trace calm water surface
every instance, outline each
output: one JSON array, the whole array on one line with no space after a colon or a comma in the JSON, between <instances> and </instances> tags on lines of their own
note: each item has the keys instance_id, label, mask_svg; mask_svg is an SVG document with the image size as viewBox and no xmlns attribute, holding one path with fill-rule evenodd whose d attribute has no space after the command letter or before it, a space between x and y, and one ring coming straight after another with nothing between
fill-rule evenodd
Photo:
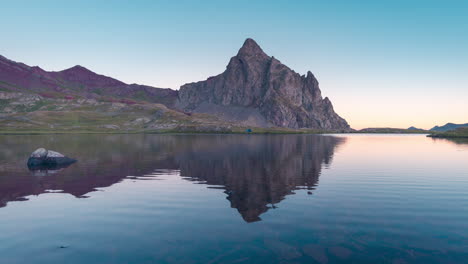
<instances>
[{"instance_id":1,"label":"calm water surface","mask_svg":"<svg viewBox=\"0 0 468 264\"><path fill-rule=\"evenodd\" d=\"M427 138L423 135L339 135L335 136L293 135L43 135L37 136L0 136L0 263L16 264L31 263L123 263L394 263L468 263L468 143ZM61 152L80 161L70 166L57 170L29 171L25 164L29 154L39 146Z\"/></svg>"}]
</instances>

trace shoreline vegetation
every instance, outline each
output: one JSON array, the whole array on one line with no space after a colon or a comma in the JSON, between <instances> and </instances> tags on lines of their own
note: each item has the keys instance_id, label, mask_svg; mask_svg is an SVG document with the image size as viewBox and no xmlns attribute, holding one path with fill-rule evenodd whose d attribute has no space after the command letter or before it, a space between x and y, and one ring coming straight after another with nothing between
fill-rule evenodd
<instances>
[{"instance_id":1,"label":"shoreline vegetation","mask_svg":"<svg viewBox=\"0 0 468 264\"><path fill-rule=\"evenodd\" d=\"M428 137L437 138L463 138L468 139L468 127L463 127L457 129L444 132L435 132L428 135Z\"/></svg>"},{"instance_id":2,"label":"shoreline vegetation","mask_svg":"<svg viewBox=\"0 0 468 264\"><path fill-rule=\"evenodd\" d=\"M276 127L262 128L248 123L227 121L214 115L199 113L185 113L167 107L161 104L140 101L136 103L107 101L81 98L67 99L47 98L39 95L22 93L0 92L0 135L66 134L330 134L353 133L376 134L426 134L430 137L439 138L468 138L468 128L462 128L446 132L442 132L419 129L412 127L406 129L385 127L375 128L366 128L358 130L352 129L297 129Z\"/></svg>"},{"instance_id":3,"label":"shoreline vegetation","mask_svg":"<svg viewBox=\"0 0 468 264\"><path fill-rule=\"evenodd\" d=\"M161 104L145 102L110 102L93 99L86 99L82 98L68 99L46 98L39 95L19 93L0 93L0 134L182 134L275 134L319 134L342 133L419 133L424 134L429 132L423 130L388 128L368 128L360 130L348 129L298 129L274 127L266 128L258 127L247 122L241 122L237 123L224 120L214 115L199 113L185 113L167 107Z\"/></svg>"}]
</instances>

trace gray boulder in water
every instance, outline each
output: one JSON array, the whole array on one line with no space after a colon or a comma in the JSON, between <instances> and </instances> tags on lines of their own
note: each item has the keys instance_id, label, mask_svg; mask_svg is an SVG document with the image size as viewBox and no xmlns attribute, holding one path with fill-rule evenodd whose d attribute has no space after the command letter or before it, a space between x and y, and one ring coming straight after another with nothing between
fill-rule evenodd
<instances>
[{"instance_id":1,"label":"gray boulder in water","mask_svg":"<svg viewBox=\"0 0 468 264\"><path fill-rule=\"evenodd\" d=\"M30 169L51 168L56 168L65 167L77 161L76 160L65 156L61 153L43 148L39 148L33 152L30 156L28 160L27 165Z\"/></svg>"}]
</instances>

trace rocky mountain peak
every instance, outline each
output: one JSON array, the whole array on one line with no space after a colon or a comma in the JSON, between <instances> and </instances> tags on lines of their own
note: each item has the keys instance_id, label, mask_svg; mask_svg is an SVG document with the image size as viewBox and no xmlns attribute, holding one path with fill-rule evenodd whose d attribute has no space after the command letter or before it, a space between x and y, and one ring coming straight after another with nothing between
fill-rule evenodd
<instances>
[{"instance_id":1,"label":"rocky mountain peak","mask_svg":"<svg viewBox=\"0 0 468 264\"><path fill-rule=\"evenodd\" d=\"M335 113L329 98L322 98L318 83L315 77L310 71L304 76L295 72L275 58L267 55L253 39L247 38L236 56L232 57L226 69L222 74L212 77L205 81L183 85L180 89L177 107L186 112L195 112L212 114L227 120L236 122L244 126L302 128L345 130L349 129L347 122Z\"/></svg>"},{"instance_id":2,"label":"rocky mountain peak","mask_svg":"<svg viewBox=\"0 0 468 264\"><path fill-rule=\"evenodd\" d=\"M237 55L238 56L267 56L261 48L253 39L249 38L247 38L242 46L239 51Z\"/></svg>"}]
</instances>

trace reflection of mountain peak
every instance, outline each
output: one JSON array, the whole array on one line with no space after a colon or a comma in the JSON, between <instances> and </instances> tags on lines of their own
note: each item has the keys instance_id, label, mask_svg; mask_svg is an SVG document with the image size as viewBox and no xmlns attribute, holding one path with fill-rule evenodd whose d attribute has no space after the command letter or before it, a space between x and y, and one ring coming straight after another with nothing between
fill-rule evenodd
<instances>
[{"instance_id":1,"label":"reflection of mountain peak","mask_svg":"<svg viewBox=\"0 0 468 264\"><path fill-rule=\"evenodd\" d=\"M4 206L10 201L24 200L26 196L39 194L55 190L80 198L99 188L110 186L129 176L133 179L138 179L156 170L177 170L184 179L224 189L232 208L236 208L246 222L260 221L260 215L282 201L286 195L292 194L294 190L301 189L313 190L317 184L323 164L330 164L335 148L344 142L345 138L328 136L300 135L189 135L182 136L162 135L79 135L72 137L63 135L52 138L47 136L23 137L20 143L16 138L5 136L0 139L0 144L5 147L0 151L0 157L8 161L0 166L0 207ZM24 151L38 145L50 146L56 149L62 149L79 160L79 164L39 177L32 175L24 164Z\"/></svg>"},{"instance_id":2,"label":"reflection of mountain peak","mask_svg":"<svg viewBox=\"0 0 468 264\"><path fill-rule=\"evenodd\" d=\"M268 210L271 204L277 204L287 195L298 189L304 189L313 190L317 183L323 164L330 164L335 148L346 139L329 136L292 135L290 136L263 136L241 137L206 138L206 148L197 148L197 151L182 153L178 157L178 161L181 171L181 175L202 181L209 185L225 185L227 198L231 203L231 207L236 208L242 216L246 222L260 221L260 215Z\"/></svg>"}]
</instances>

